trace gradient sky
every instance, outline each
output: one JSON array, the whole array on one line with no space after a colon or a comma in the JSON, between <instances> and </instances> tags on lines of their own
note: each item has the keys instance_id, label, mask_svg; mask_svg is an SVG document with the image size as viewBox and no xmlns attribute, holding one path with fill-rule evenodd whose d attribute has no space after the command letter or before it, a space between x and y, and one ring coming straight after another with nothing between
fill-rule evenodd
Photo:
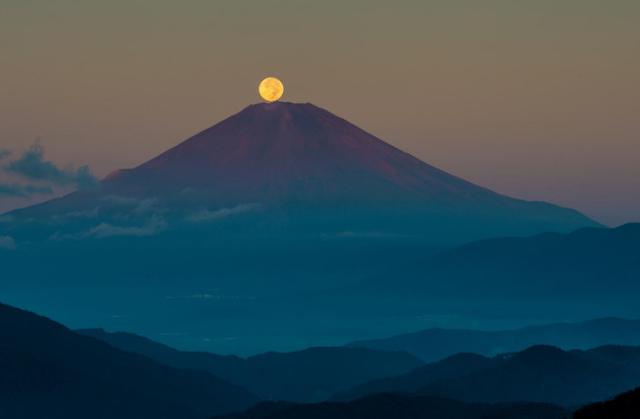
<instances>
[{"instance_id":1,"label":"gradient sky","mask_svg":"<svg viewBox=\"0 0 640 419\"><path fill-rule=\"evenodd\" d=\"M40 138L49 159L61 164L88 164L100 177L116 169L135 165L258 100L256 86L262 77L275 74L285 82L285 100L314 103L348 119L372 133L434 165L502 193L526 199L546 200L573 207L609 224L640 220L640 2L636 0L469 0L413 1L173 0L1 0L0 19L0 147L20 152Z\"/></svg>"}]
</instances>

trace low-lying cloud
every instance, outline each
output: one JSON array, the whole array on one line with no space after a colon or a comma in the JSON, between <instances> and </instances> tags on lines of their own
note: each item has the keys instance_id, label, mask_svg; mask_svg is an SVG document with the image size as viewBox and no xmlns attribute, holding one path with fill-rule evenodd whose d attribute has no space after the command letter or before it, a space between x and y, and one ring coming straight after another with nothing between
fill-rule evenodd
<instances>
[{"instance_id":1,"label":"low-lying cloud","mask_svg":"<svg viewBox=\"0 0 640 419\"><path fill-rule=\"evenodd\" d=\"M206 222L220 219L239 214L253 211L258 209L261 205L258 203L250 203L248 204L242 204L234 207L217 209L218 210L202 210L194 213L187 217L187 220L191 222Z\"/></svg>"},{"instance_id":2,"label":"low-lying cloud","mask_svg":"<svg viewBox=\"0 0 640 419\"><path fill-rule=\"evenodd\" d=\"M166 221L160 217L153 216L146 224L139 226L119 226L106 223L102 223L86 232L86 237L101 238L127 236L143 237L155 235L166 229L167 225Z\"/></svg>"},{"instance_id":3,"label":"low-lying cloud","mask_svg":"<svg viewBox=\"0 0 640 419\"><path fill-rule=\"evenodd\" d=\"M58 186L71 186L81 189L88 189L96 187L98 183L97 179L91 172L88 166L60 168L54 163L45 159L44 154L44 149L38 142L22 153L20 157L11 161L4 166L4 170L28 180L46 182Z\"/></svg>"},{"instance_id":4,"label":"low-lying cloud","mask_svg":"<svg viewBox=\"0 0 640 419\"><path fill-rule=\"evenodd\" d=\"M51 240L77 240L90 238L99 239L114 237L144 237L153 236L163 231L167 228L167 223L165 219L158 215L154 215L141 225L117 225L104 222L97 225L83 232L76 234L61 234L57 233L51 236Z\"/></svg>"},{"instance_id":5,"label":"low-lying cloud","mask_svg":"<svg viewBox=\"0 0 640 419\"><path fill-rule=\"evenodd\" d=\"M114 208L126 210L129 214L137 216L151 214L161 214L164 210L158 206L158 198L141 198L127 197L116 195L107 195L109 196L102 197L101 200L107 208Z\"/></svg>"}]
</instances>

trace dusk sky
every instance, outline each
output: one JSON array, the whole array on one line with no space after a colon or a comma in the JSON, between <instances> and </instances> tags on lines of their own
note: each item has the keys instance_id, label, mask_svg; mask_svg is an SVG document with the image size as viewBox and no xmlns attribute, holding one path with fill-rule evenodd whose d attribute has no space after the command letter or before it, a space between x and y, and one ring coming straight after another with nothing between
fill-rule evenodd
<instances>
[{"instance_id":1,"label":"dusk sky","mask_svg":"<svg viewBox=\"0 0 640 419\"><path fill-rule=\"evenodd\" d=\"M137 165L259 99L256 89L261 78L273 74L285 83L285 101L311 102L345 118L386 141L442 169L499 192L525 199L544 200L572 207L609 225L640 220L640 3L636 0L546 0L338 1L263 0L259 1L75 0L1 0L0 15L0 149L12 150L3 160L16 158L38 138L49 159L62 167L88 165L99 178L116 169ZM0 196L0 211L20 204Z\"/></svg>"}]
</instances>

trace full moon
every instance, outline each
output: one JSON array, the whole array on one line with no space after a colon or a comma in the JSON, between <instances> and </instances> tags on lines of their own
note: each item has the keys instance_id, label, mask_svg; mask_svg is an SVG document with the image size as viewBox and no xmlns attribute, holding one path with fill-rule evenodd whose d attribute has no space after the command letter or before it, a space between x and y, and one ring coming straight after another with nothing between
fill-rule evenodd
<instances>
[{"instance_id":1,"label":"full moon","mask_svg":"<svg viewBox=\"0 0 640 419\"><path fill-rule=\"evenodd\" d=\"M260 82L258 89L259 95L267 102L273 102L279 100L282 96L284 91L284 87L282 82L278 79L274 77L267 77Z\"/></svg>"}]
</instances>

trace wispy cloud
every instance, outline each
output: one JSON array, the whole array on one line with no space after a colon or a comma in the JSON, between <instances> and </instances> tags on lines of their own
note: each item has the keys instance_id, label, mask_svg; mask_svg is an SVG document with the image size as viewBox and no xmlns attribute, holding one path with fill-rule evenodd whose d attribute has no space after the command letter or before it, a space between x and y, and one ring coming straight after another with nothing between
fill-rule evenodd
<instances>
[{"instance_id":1,"label":"wispy cloud","mask_svg":"<svg viewBox=\"0 0 640 419\"><path fill-rule=\"evenodd\" d=\"M28 197L34 195L45 194L49 194L53 193L53 189L49 186L43 186L26 184L12 183L9 184L5 183L0 183L0 196L11 197Z\"/></svg>"},{"instance_id":2,"label":"wispy cloud","mask_svg":"<svg viewBox=\"0 0 640 419\"><path fill-rule=\"evenodd\" d=\"M239 214L253 211L259 209L261 205L258 203L249 203L247 204L242 204L234 207L217 209L215 210L203 210L193 213L187 217L187 221L196 222L206 222L220 219Z\"/></svg>"},{"instance_id":3,"label":"wispy cloud","mask_svg":"<svg viewBox=\"0 0 640 419\"><path fill-rule=\"evenodd\" d=\"M153 215L147 222L142 225L133 226L129 225L124 226L107 223L101 223L86 231L76 234L63 234L55 233L49 238L52 240L77 240L89 238L100 239L112 237L122 237L124 236L139 237L153 236L163 231L167 228L167 223L164 218L158 215Z\"/></svg>"},{"instance_id":4,"label":"wispy cloud","mask_svg":"<svg viewBox=\"0 0 640 419\"><path fill-rule=\"evenodd\" d=\"M155 235L166 229L167 223L161 218L155 216L144 225L140 226L119 226L106 223L102 223L88 231L86 234L87 237L100 238L123 236L134 236L138 237L151 236Z\"/></svg>"},{"instance_id":5,"label":"wispy cloud","mask_svg":"<svg viewBox=\"0 0 640 419\"><path fill-rule=\"evenodd\" d=\"M145 217L149 218L153 216L162 217L165 210L157 205L159 201L155 198L148 198L142 199L118 196L114 195L111 195L100 198L100 204L90 209L78 210L52 216L57 221L66 221L72 219L89 219L98 218L102 212L108 213L112 210L116 210L115 214L111 213L113 220L124 221L129 221L136 218Z\"/></svg>"},{"instance_id":6,"label":"wispy cloud","mask_svg":"<svg viewBox=\"0 0 640 419\"><path fill-rule=\"evenodd\" d=\"M125 207L135 207L140 203L140 199L136 198L117 195L108 195L99 199L103 202L112 206Z\"/></svg>"},{"instance_id":7,"label":"wispy cloud","mask_svg":"<svg viewBox=\"0 0 640 419\"><path fill-rule=\"evenodd\" d=\"M82 166L76 169L72 167L65 168L61 168L51 161L45 160L44 153L44 149L39 143L35 143L18 158L9 162L4 168L7 172L15 174L29 180L40 181L47 182L57 186L73 186L79 189L86 189L96 187L99 182L91 172L88 166Z\"/></svg>"},{"instance_id":8,"label":"wispy cloud","mask_svg":"<svg viewBox=\"0 0 640 419\"><path fill-rule=\"evenodd\" d=\"M128 213L136 215L157 214L164 212L158 205L158 198L141 198L127 197L116 195L109 195L101 198L101 200L107 207L127 209Z\"/></svg>"},{"instance_id":9,"label":"wispy cloud","mask_svg":"<svg viewBox=\"0 0 640 419\"><path fill-rule=\"evenodd\" d=\"M63 221L71 219L89 219L98 217L100 208L95 206L93 209L87 210L83 210L73 211L53 216L53 218L59 221Z\"/></svg>"},{"instance_id":10,"label":"wispy cloud","mask_svg":"<svg viewBox=\"0 0 640 419\"><path fill-rule=\"evenodd\" d=\"M14 250L16 249L16 245L15 241L12 237L8 236L0 236L0 249L9 250Z\"/></svg>"}]
</instances>

